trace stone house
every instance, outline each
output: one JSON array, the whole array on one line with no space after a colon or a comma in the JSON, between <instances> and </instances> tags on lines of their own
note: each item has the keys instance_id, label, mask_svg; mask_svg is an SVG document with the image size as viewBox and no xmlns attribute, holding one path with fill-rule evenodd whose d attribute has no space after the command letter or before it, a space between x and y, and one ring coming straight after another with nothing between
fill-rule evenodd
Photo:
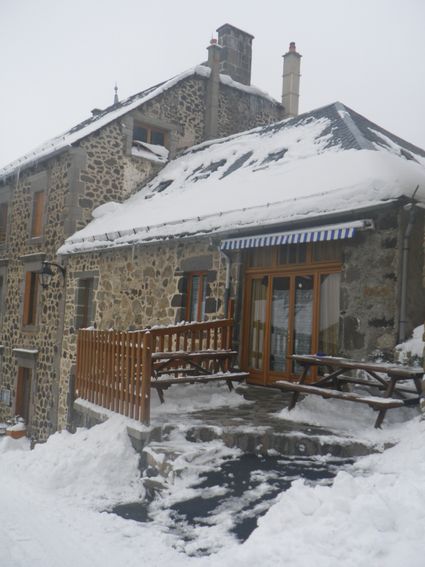
<instances>
[{"instance_id":1,"label":"stone house","mask_svg":"<svg viewBox=\"0 0 425 567\"><path fill-rule=\"evenodd\" d=\"M67 267L67 279L61 371L59 425L66 426L75 365L76 335L81 304L90 315L88 323L100 329L126 329L227 316L229 303L233 301L241 368L250 372L251 382L264 385L299 372L288 356L294 353L321 352L357 357L390 356L395 345L424 320L423 251L425 187L425 151L393 135L342 104L335 103L302 115L219 140L204 142L186 150L124 204L112 203L95 211L95 218L86 228L69 238L59 251ZM85 281L90 281L91 294L75 304Z\"/></svg>"},{"instance_id":2,"label":"stone house","mask_svg":"<svg viewBox=\"0 0 425 567\"><path fill-rule=\"evenodd\" d=\"M141 185L156 175L167 162L183 149L217 136L226 136L249 128L274 122L284 115L283 105L250 84L252 36L226 23L218 29L218 42L212 42L208 48L208 61L173 78L121 101L115 95L114 104L104 110L94 109L90 118L0 170L0 422L15 414L22 414L27 422L30 435L38 439L44 439L57 428L59 393L59 374L65 313L64 279L69 278L56 259L56 251L66 238L85 226L91 219L92 210L107 202L122 202L129 198ZM70 302L92 296L91 278L80 279L80 289ZM39 274L42 269L54 274L48 288L40 285ZM80 308L78 325L84 325L93 315Z\"/></svg>"}]
</instances>

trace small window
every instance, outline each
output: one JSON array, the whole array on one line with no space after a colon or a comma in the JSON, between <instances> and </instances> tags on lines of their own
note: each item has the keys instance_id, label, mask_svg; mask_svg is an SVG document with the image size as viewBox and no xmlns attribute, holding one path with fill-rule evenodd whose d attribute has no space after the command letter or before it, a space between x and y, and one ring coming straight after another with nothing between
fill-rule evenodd
<instances>
[{"instance_id":1,"label":"small window","mask_svg":"<svg viewBox=\"0 0 425 567\"><path fill-rule=\"evenodd\" d=\"M318 242L313 244L313 261L318 262L338 261L342 261L343 241L339 240L338 241Z\"/></svg>"},{"instance_id":2,"label":"small window","mask_svg":"<svg viewBox=\"0 0 425 567\"><path fill-rule=\"evenodd\" d=\"M8 208L8 204L7 203L3 203L1 204L0 205L0 244L2 244L6 241L7 227Z\"/></svg>"},{"instance_id":3,"label":"small window","mask_svg":"<svg viewBox=\"0 0 425 567\"><path fill-rule=\"evenodd\" d=\"M138 141L152 144L157 145L166 146L166 132L160 129L141 124L135 124L133 130L133 141Z\"/></svg>"},{"instance_id":4,"label":"small window","mask_svg":"<svg viewBox=\"0 0 425 567\"><path fill-rule=\"evenodd\" d=\"M289 245L280 247L278 254L278 262L280 265L285 264L301 264L306 263L307 253L307 244L291 244Z\"/></svg>"},{"instance_id":5,"label":"small window","mask_svg":"<svg viewBox=\"0 0 425 567\"><path fill-rule=\"evenodd\" d=\"M27 271L25 278L24 303L23 310L23 326L31 326L36 324L38 294L39 272L33 272Z\"/></svg>"},{"instance_id":6,"label":"small window","mask_svg":"<svg viewBox=\"0 0 425 567\"><path fill-rule=\"evenodd\" d=\"M205 306L207 287L207 273L193 273L188 275L187 299L186 316L186 321L201 321L205 319Z\"/></svg>"},{"instance_id":7,"label":"small window","mask_svg":"<svg viewBox=\"0 0 425 567\"><path fill-rule=\"evenodd\" d=\"M135 126L134 129L133 136L133 140L138 141L144 142L148 142L148 129L145 127L139 126Z\"/></svg>"},{"instance_id":8,"label":"small window","mask_svg":"<svg viewBox=\"0 0 425 567\"><path fill-rule=\"evenodd\" d=\"M76 329L92 326L94 319L94 278L81 278L79 282L77 293L76 318Z\"/></svg>"},{"instance_id":9,"label":"small window","mask_svg":"<svg viewBox=\"0 0 425 567\"><path fill-rule=\"evenodd\" d=\"M268 267L272 266L274 259L275 251L275 247L266 247L262 248L252 249L249 254L249 266L254 268L259 267Z\"/></svg>"},{"instance_id":10,"label":"small window","mask_svg":"<svg viewBox=\"0 0 425 567\"><path fill-rule=\"evenodd\" d=\"M164 132L156 130L151 130L151 143L154 144L164 146L165 144L165 137Z\"/></svg>"},{"instance_id":11,"label":"small window","mask_svg":"<svg viewBox=\"0 0 425 567\"><path fill-rule=\"evenodd\" d=\"M31 237L36 238L42 236L43 232L44 219L45 191L38 191L33 194L32 208L31 227Z\"/></svg>"},{"instance_id":12,"label":"small window","mask_svg":"<svg viewBox=\"0 0 425 567\"><path fill-rule=\"evenodd\" d=\"M5 281L4 276L1 272L0 275L0 322L1 322L4 311L4 301L5 285Z\"/></svg>"}]
</instances>

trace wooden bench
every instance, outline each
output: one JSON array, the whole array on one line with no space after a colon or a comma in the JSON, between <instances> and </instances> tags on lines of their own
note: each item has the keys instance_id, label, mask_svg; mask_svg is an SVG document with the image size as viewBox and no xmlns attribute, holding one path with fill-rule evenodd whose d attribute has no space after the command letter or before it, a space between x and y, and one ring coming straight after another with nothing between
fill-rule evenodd
<instances>
[{"instance_id":1,"label":"wooden bench","mask_svg":"<svg viewBox=\"0 0 425 567\"><path fill-rule=\"evenodd\" d=\"M216 381L225 381L230 391L233 391L233 381L241 382L246 379L250 374L234 369L233 362L238 352L230 349L219 349L190 352L181 351L167 352L156 352L152 354L152 375L151 388L156 389L161 402L164 403L164 391L172 385L185 384L206 383Z\"/></svg>"},{"instance_id":2,"label":"wooden bench","mask_svg":"<svg viewBox=\"0 0 425 567\"><path fill-rule=\"evenodd\" d=\"M366 404L376 410L400 407L405 405L403 400L392 398L386 398L374 396L364 396L351 392L345 392L324 387L317 387L313 385L302 384L298 384L286 381L277 381L274 386L279 389L286 391L293 391L310 394L318 395L324 398L332 398L346 400Z\"/></svg>"},{"instance_id":3,"label":"wooden bench","mask_svg":"<svg viewBox=\"0 0 425 567\"><path fill-rule=\"evenodd\" d=\"M318 395L324 398L332 398L366 404L375 410L379 412L375 424L376 429L381 426L388 409L418 404L422 396L422 384L423 370L419 368L413 368L384 364L357 361L341 358L317 355L293 355L292 358L304 368L298 383L281 380L275 383L275 387L293 393L288 409L293 409L297 403L300 393ZM365 395L342 390L347 383L364 388L371 387L383 393L382 397ZM325 367L328 372L321 376L312 384L308 383L310 368ZM345 375L350 371L361 371L371 379ZM414 384L414 389L406 387L403 382L407 380Z\"/></svg>"}]
</instances>

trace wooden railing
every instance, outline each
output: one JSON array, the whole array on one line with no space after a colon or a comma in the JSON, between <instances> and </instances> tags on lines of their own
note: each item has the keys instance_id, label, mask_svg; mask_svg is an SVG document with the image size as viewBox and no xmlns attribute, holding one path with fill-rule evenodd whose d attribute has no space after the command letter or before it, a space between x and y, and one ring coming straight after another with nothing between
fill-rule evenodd
<instances>
[{"instance_id":1,"label":"wooden railing","mask_svg":"<svg viewBox=\"0 0 425 567\"><path fill-rule=\"evenodd\" d=\"M196 353L208 351L231 350L233 319L224 319L213 321L185 324L167 327L157 327L136 331L112 331L82 330L78 331L77 356L76 396L105 408L148 424L150 420L150 395L153 370L152 354L181 352ZM196 363L207 370L217 370L222 361L210 356L203 358L199 356ZM182 371L180 360L175 367L168 365L168 374L177 374Z\"/></svg>"}]
</instances>

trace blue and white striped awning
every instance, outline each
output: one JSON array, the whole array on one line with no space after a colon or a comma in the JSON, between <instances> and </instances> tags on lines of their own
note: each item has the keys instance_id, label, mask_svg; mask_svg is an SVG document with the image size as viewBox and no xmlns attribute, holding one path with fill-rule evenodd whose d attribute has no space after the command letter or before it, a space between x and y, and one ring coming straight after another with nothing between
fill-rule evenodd
<instances>
[{"instance_id":1,"label":"blue and white striped awning","mask_svg":"<svg viewBox=\"0 0 425 567\"><path fill-rule=\"evenodd\" d=\"M359 220L341 224L313 227L307 229L290 231L278 233L247 236L223 240L220 246L221 250L234 250L284 245L302 243L332 241L352 238L358 229L373 228L373 223L369 220Z\"/></svg>"}]
</instances>

